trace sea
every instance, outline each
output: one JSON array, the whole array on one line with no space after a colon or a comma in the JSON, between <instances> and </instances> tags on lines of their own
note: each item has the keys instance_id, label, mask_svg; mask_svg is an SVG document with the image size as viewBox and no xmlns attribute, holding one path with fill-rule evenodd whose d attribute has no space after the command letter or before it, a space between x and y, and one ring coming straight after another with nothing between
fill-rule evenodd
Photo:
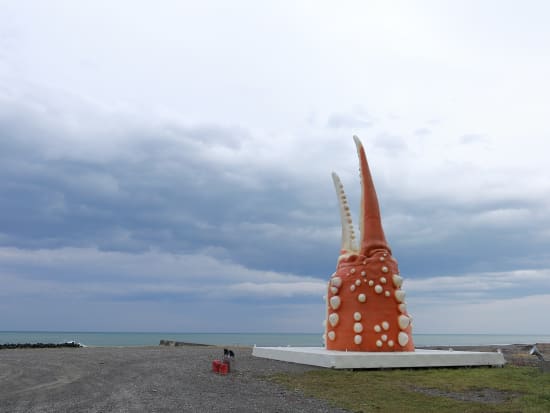
<instances>
[{"instance_id":1,"label":"sea","mask_svg":"<svg viewBox=\"0 0 550 413\"><path fill-rule=\"evenodd\" d=\"M321 333L201 333L147 332L57 332L35 331L1 331L0 336L0 344L21 343L63 343L73 341L92 347L113 347L154 346L159 345L161 340L170 340L189 343L230 346L285 346L322 347ZM462 334L414 334L413 339L416 347L430 346L493 345L520 344L550 343L550 335Z\"/></svg>"}]
</instances>

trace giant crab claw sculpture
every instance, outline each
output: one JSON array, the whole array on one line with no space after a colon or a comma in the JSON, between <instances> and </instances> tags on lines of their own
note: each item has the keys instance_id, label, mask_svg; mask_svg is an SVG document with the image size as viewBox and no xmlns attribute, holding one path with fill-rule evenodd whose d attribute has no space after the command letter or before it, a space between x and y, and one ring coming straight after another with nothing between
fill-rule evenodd
<instances>
[{"instance_id":1,"label":"giant crab claw sculpture","mask_svg":"<svg viewBox=\"0 0 550 413\"><path fill-rule=\"evenodd\" d=\"M405 293L401 288L403 279L399 275L397 261L392 257L391 250L386 241L382 226L377 196L363 147L359 139L354 136L359 158L362 190L360 220L360 245L357 247L348 203L340 180L336 174L332 175L339 203L342 226L342 244L336 270L329 281L327 299L327 315L325 331L326 348L330 350L379 352L414 351L410 318L405 303Z\"/></svg>"}]
</instances>

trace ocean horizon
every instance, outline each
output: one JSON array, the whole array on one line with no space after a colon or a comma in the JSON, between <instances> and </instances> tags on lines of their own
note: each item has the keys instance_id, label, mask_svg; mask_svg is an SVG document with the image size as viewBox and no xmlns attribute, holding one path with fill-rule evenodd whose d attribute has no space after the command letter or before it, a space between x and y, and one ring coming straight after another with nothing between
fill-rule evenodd
<instances>
[{"instance_id":1,"label":"ocean horizon","mask_svg":"<svg viewBox=\"0 0 550 413\"><path fill-rule=\"evenodd\" d=\"M235 346L291 346L322 347L321 333L185 333L163 332L66 332L44 331L0 331L0 344L19 343L61 343L73 341L92 347L116 347L149 346L159 345L160 340L170 340L182 342L201 344ZM550 335L502 334L425 334L419 333L413 335L416 347L429 346L440 346L530 344L546 342L550 343Z\"/></svg>"}]
</instances>

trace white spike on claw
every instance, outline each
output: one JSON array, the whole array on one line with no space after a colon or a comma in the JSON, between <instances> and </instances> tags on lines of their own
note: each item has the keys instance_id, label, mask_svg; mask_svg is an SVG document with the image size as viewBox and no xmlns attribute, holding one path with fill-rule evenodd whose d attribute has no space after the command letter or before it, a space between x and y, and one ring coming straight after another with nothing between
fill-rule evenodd
<instances>
[{"instance_id":1,"label":"white spike on claw","mask_svg":"<svg viewBox=\"0 0 550 413\"><path fill-rule=\"evenodd\" d=\"M360 210L359 217L359 228L361 240L362 243L364 235L366 234L363 234L363 226L364 204L364 194L362 189L361 194ZM362 146L362 144L359 138L355 135L354 134L353 139L355 143L358 154L359 153ZM360 179L361 177L361 171L360 169L359 173ZM363 188L362 182L361 184L361 188Z\"/></svg>"},{"instance_id":2,"label":"white spike on claw","mask_svg":"<svg viewBox=\"0 0 550 413\"><path fill-rule=\"evenodd\" d=\"M341 219L342 231L342 240L341 249L350 252L359 250L358 249L355 242L355 237L352 220L349 211L349 207L342 184L337 174L333 172L332 175L334 185L337 195Z\"/></svg>"}]
</instances>

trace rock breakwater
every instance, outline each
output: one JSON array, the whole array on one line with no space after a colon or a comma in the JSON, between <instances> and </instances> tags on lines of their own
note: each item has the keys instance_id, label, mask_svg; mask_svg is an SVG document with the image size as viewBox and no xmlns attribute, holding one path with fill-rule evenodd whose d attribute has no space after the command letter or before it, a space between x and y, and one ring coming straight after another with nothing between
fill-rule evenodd
<instances>
[{"instance_id":1,"label":"rock breakwater","mask_svg":"<svg viewBox=\"0 0 550 413\"><path fill-rule=\"evenodd\" d=\"M14 343L0 344L0 350L5 349L18 349L39 348L77 348L84 347L80 343L74 342L68 342L66 343Z\"/></svg>"}]
</instances>

